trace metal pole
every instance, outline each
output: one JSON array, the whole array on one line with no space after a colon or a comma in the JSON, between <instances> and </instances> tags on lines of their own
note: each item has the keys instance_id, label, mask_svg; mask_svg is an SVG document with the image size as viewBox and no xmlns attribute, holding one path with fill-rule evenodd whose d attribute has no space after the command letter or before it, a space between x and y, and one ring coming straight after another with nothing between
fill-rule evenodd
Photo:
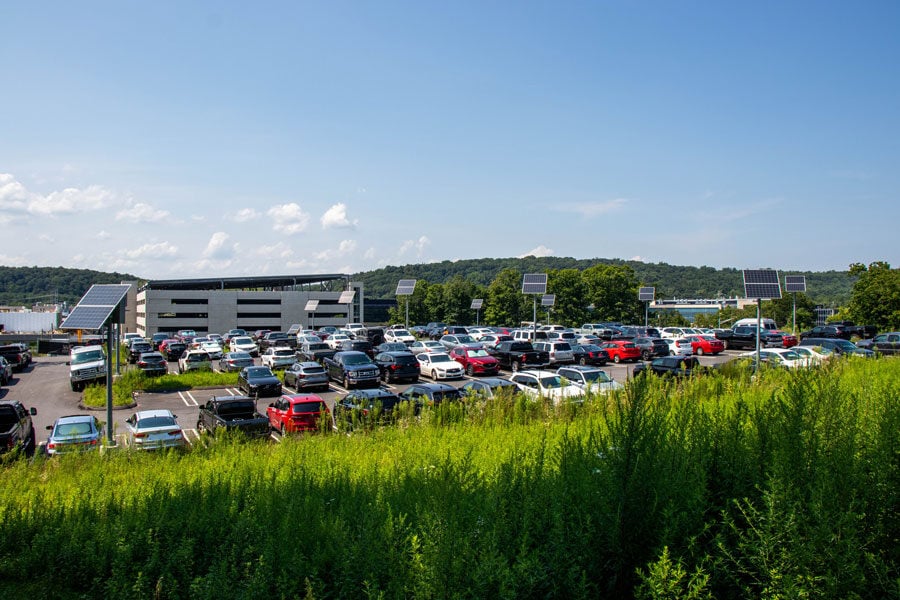
<instances>
[{"instance_id":1,"label":"metal pole","mask_svg":"<svg viewBox=\"0 0 900 600\"><path fill-rule=\"evenodd\" d=\"M649 302L645 300L645 327L646 329L649 325L648 326L649 320L648 322L649 314Z\"/></svg>"},{"instance_id":2,"label":"metal pole","mask_svg":"<svg viewBox=\"0 0 900 600\"><path fill-rule=\"evenodd\" d=\"M113 433L113 381L111 357L113 346L113 336L112 327L110 324L107 328L107 349L106 372L106 389L107 411L107 440L110 447L115 445Z\"/></svg>"},{"instance_id":3,"label":"metal pole","mask_svg":"<svg viewBox=\"0 0 900 600\"><path fill-rule=\"evenodd\" d=\"M796 293L792 293L793 299L793 303L792 324L792 333L796 335Z\"/></svg>"},{"instance_id":4,"label":"metal pole","mask_svg":"<svg viewBox=\"0 0 900 600\"><path fill-rule=\"evenodd\" d=\"M536 298L537 298L536 294L533 298L533 328L532 343L536 342L536 332L537 328L536 319L536 313L537 303Z\"/></svg>"},{"instance_id":5,"label":"metal pole","mask_svg":"<svg viewBox=\"0 0 900 600\"><path fill-rule=\"evenodd\" d=\"M756 370L758 373L760 366L760 345L761 311L761 299L757 299L757 320L756 343Z\"/></svg>"},{"instance_id":6,"label":"metal pole","mask_svg":"<svg viewBox=\"0 0 900 600\"><path fill-rule=\"evenodd\" d=\"M407 294L406 299L406 301L405 306L406 304L405 317L405 327L408 331L409 328L408 323L409 319L408 315L409 309L409 297Z\"/></svg>"}]
</instances>

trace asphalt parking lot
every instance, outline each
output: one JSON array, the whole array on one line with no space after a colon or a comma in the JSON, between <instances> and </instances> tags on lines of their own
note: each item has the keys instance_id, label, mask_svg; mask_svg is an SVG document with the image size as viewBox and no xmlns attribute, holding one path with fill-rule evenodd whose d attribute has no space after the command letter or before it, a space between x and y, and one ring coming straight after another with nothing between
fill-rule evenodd
<instances>
[{"instance_id":1,"label":"asphalt parking lot","mask_svg":"<svg viewBox=\"0 0 900 600\"><path fill-rule=\"evenodd\" d=\"M81 393L70 390L65 356L40 356L34 358L32 365L22 373L16 373L11 384L0 389L0 400L19 400L28 408L35 407L38 413L33 419L39 443L45 441L49 432L45 429L61 416L92 412L102 421L106 421L106 409L87 411L79 406ZM114 432L118 433L124 432L124 422L135 410L154 409L168 409L178 416L179 423L185 431L190 442L197 439L196 425L200 406L211 396L241 394L236 388L214 388L168 393L140 393L136 399L137 407L113 410ZM634 364L618 364L610 363L602 368L615 380L624 384L631 375ZM318 394L330 407L346 393L345 389L332 382L328 392ZM718 356L703 356L698 358L705 365L712 365L727 361L741 352L728 351ZM398 393L406 389L408 384L381 384L385 388ZM258 410L264 415L268 404L273 399L263 398L258 400ZM465 377L459 380L442 381L456 387L461 386L469 379ZM500 377L509 377L509 373L501 371ZM422 377L420 381L431 381L426 377ZM285 388L285 393L293 392Z\"/></svg>"}]
</instances>

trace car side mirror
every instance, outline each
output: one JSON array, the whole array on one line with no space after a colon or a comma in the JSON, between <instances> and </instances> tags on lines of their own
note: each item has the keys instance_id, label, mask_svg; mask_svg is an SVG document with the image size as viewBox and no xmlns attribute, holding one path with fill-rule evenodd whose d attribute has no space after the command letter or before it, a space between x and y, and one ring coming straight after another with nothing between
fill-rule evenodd
<instances>
[{"instance_id":1,"label":"car side mirror","mask_svg":"<svg viewBox=\"0 0 900 600\"><path fill-rule=\"evenodd\" d=\"M44 428L47 429L45 430L52 431L53 427L52 425L48 425Z\"/></svg>"},{"instance_id":2,"label":"car side mirror","mask_svg":"<svg viewBox=\"0 0 900 600\"><path fill-rule=\"evenodd\" d=\"M35 407L31 407L29 411L30 415L34 416L37 415L37 411Z\"/></svg>"}]
</instances>

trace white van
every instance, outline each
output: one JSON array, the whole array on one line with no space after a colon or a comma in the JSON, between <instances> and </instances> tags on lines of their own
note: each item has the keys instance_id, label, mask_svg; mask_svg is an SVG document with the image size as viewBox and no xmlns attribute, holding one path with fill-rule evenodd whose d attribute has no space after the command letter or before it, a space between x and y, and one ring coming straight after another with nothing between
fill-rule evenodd
<instances>
[{"instance_id":1,"label":"white van","mask_svg":"<svg viewBox=\"0 0 900 600\"><path fill-rule=\"evenodd\" d=\"M740 319L734 323L733 327L744 326L757 327L757 318L743 318L745 319ZM777 326L774 320L770 318L761 318L760 323L763 330L778 330Z\"/></svg>"}]
</instances>

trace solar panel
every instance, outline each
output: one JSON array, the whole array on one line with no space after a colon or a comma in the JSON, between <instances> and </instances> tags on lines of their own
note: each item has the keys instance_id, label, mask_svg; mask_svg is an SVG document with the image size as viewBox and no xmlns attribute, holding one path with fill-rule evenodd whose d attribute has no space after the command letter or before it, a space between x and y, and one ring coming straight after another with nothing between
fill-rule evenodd
<instances>
[{"instance_id":1,"label":"solar panel","mask_svg":"<svg viewBox=\"0 0 900 600\"><path fill-rule=\"evenodd\" d=\"M349 291L345 291L341 293L337 303L341 304L349 304L353 302L355 295L355 291L351 290Z\"/></svg>"},{"instance_id":2,"label":"solar panel","mask_svg":"<svg viewBox=\"0 0 900 600\"><path fill-rule=\"evenodd\" d=\"M131 286L126 284L96 284L90 288L60 326L60 329L79 329L98 330L102 328L113 313L119 306L127 294Z\"/></svg>"},{"instance_id":3,"label":"solar panel","mask_svg":"<svg viewBox=\"0 0 900 600\"><path fill-rule=\"evenodd\" d=\"M319 300L308 300L305 307L305 311L308 312L312 312L316 311L319 304Z\"/></svg>"},{"instance_id":4,"label":"solar panel","mask_svg":"<svg viewBox=\"0 0 900 600\"><path fill-rule=\"evenodd\" d=\"M471 307L470 308L474 310L478 310L482 308L483 304L483 299L473 299L471 303Z\"/></svg>"},{"instance_id":5,"label":"solar panel","mask_svg":"<svg viewBox=\"0 0 900 600\"><path fill-rule=\"evenodd\" d=\"M551 307L555 305L555 294L544 294L541 299L541 306L546 307Z\"/></svg>"},{"instance_id":6,"label":"solar panel","mask_svg":"<svg viewBox=\"0 0 900 600\"><path fill-rule=\"evenodd\" d=\"M534 274L523 274L522 293L525 294L546 294L547 282L547 274L543 273L538 273Z\"/></svg>"},{"instance_id":7,"label":"solar panel","mask_svg":"<svg viewBox=\"0 0 900 600\"><path fill-rule=\"evenodd\" d=\"M401 279L398 283L396 290L395 295L409 295L413 294L415 287L416 283L416 279Z\"/></svg>"},{"instance_id":8,"label":"solar panel","mask_svg":"<svg viewBox=\"0 0 900 600\"><path fill-rule=\"evenodd\" d=\"M655 287L640 287L638 293L639 301L650 301L652 302L655 298Z\"/></svg>"},{"instance_id":9,"label":"solar panel","mask_svg":"<svg viewBox=\"0 0 900 600\"><path fill-rule=\"evenodd\" d=\"M791 293L797 292L806 293L806 283L805 276L785 276L785 291Z\"/></svg>"},{"instance_id":10,"label":"solar panel","mask_svg":"<svg viewBox=\"0 0 900 600\"><path fill-rule=\"evenodd\" d=\"M781 299L781 289L777 271L765 269L763 270L743 270L743 275L745 291L745 297L759 299Z\"/></svg>"}]
</instances>

